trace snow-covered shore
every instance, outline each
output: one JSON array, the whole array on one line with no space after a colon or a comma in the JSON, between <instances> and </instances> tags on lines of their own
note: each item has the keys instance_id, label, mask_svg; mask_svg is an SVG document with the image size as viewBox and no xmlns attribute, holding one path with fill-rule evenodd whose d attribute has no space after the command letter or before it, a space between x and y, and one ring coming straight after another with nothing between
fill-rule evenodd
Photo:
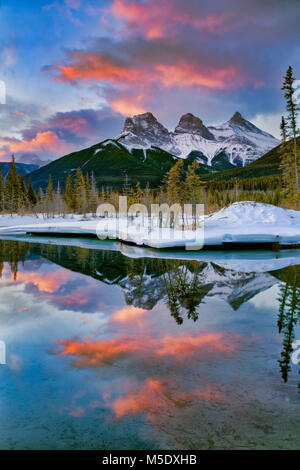
<instances>
[{"instance_id":1,"label":"snow-covered shore","mask_svg":"<svg viewBox=\"0 0 300 470\"><path fill-rule=\"evenodd\" d=\"M11 235L22 235L30 233L55 235L60 234L83 236L89 235L129 242L136 245L162 249L167 248L183 248L193 246L211 246L225 246L229 244L256 244L277 243L281 245L300 245L300 211L289 210L266 204L245 201L235 203L213 214L205 216L202 227L196 231L165 228L149 228L148 218L144 224L139 224L139 218L128 228L127 218L116 219L108 219L77 216L57 217L53 219L44 219L40 216L0 216L0 236Z\"/></svg>"}]
</instances>

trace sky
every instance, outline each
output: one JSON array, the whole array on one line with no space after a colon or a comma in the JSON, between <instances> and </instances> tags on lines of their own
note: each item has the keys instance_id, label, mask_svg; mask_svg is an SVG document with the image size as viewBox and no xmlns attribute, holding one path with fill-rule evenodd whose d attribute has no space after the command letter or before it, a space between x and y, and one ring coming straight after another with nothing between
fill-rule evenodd
<instances>
[{"instance_id":1,"label":"sky","mask_svg":"<svg viewBox=\"0 0 300 470\"><path fill-rule=\"evenodd\" d=\"M14 152L18 161L28 162L52 160L66 154L89 146L120 133L125 117L150 111L170 130L174 129L181 115L190 112L201 118L206 126L226 121L237 111L259 127L279 137L279 123L285 107L281 88L282 78L288 66L293 65L295 77L300 79L300 15L299 0L220 0L216 3L209 0L95 0L0 0L0 81L6 86L6 100L0 99L0 161L7 161Z\"/></svg>"}]
</instances>

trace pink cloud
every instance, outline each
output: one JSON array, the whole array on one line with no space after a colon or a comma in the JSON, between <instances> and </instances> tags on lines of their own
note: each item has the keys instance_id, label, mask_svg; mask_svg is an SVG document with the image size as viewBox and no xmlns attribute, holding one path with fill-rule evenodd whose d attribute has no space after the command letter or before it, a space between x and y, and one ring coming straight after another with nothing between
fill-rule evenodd
<instances>
[{"instance_id":1,"label":"pink cloud","mask_svg":"<svg viewBox=\"0 0 300 470\"><path fill-rule=\"evenodd\" d=\"M188 26L193 27L203 32L214 33L220 34L224 30L234 27L235 22L232 19L238 19L238 15L232 12L228 12L211 15L206 15L200 11L199 6L196 8L184 3L172 0L168 0L158 3L154 0L147 0L142 3L137 0L114 0L110 11L117 19L125 22L125 32L129 34L136 30L148 39L155 39L167 36L175 36L178 32L178 27Z\"/></svg>"},{"instance_id":2,"label":"pink cloud","mask_svg":"<svg viewBox=\"0 0 300 470\"><path fill-rule=\"evenodd\" d=\"M24 152L28 152L50 154L60 154L64 155L72 150L76 150L74 146L67 143L62 139L53 131L48 130L46 131L41 131L37 132L36 136L29 140L23 140L1 139L0 142L0 158L7 159L10 153Z\"/></svg>"}]
</instances>

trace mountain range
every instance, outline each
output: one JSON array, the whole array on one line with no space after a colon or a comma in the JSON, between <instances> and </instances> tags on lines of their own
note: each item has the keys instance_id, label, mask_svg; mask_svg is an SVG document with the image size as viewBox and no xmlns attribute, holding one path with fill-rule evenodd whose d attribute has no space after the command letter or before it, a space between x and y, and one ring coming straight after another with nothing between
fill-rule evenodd
<instances>
[{"instance_id":1,"label":"mountain range","mask_svg":"<svg viewBox=\"0 0 300 470\"><path fill-rule=\"evenodd\" d=\"M51 173L54 184L64 184L68 174L75 175L76 169L80 168L83 173L94 174L98 187L121 187L127 174L130 185L134 185L139 181L143 187L149 182L152 187L156 187L160 185L166 172L173 166L178 158L183 159L185 169L195 158L200 164L198 173L208 179L216 177L225 170L234 172L244 170L257 163L264 154L278 145L279 141L269 134L261 130L245 119L237 112L226 123L216 126L205 126L201 119L189 113L182 116L174 131L170 132L154 117L151 112L125 118L123 129L120 135L113 139L107 139L88 148L70 154L60 158L34 171L31 175L35 188L47 186L49 176Z\"/></svg>"},{"instance_id":2,"label":"mountain range","mask_svg":"<svg viewBox=\"0 0 300 470\"><path fill-rule=\"evenodd\" d=\"M173 132L169 132L151 113L147 112L130 118L126 118L122 132L117 140L129 149L136 148L146 149L154 145L178 157L185 158L196 158L199 162L222 169L233 167L246 166L280 143L271 135L261 130L245 119L238 111L226 122L217 126L205 126L202 120L190 113L184 114Z\"/></svg>"}]
</instances>

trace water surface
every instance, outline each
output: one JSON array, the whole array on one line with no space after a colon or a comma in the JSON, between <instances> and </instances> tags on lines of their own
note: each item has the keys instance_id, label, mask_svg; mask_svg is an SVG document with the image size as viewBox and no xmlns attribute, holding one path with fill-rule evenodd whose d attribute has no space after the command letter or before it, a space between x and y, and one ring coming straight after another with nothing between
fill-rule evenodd
<instances>
[{"instance_id":1,"label":"water surface","mask_svg":"<svg viewBox=\"0 0 300 470\"><path fill-rule=\"evenodd\" d=\"M32 242L0 240L0 339L7 343L7 365L0 365L0 449L297 449L300 443L299 384L299 367L291 362L293 340L300 339L299 318L300 266L290 266L269 270L255 269L257 253L247 255L254 260L249 271L232 269L225 263L216 265L216 255L207 253L202 261L180 259L180 254L165 256L132 258L119 252L119 244L107 242L97 249L72 246L66 242L60 244L36 243L33 237Z\"/></svg>"}]
</instances>

